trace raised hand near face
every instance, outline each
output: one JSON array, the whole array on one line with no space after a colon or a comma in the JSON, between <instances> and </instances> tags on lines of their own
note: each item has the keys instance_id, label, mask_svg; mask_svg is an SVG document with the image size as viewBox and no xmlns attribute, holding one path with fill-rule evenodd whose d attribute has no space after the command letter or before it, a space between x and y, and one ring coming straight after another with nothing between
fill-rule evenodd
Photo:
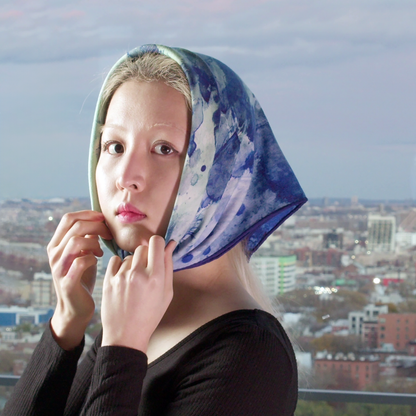
<instances>
[{"instance_id":1,"label":"raised hand near face","mask_svg":"<svg viewBox=\"0 0 416 416\"><path fill-rule=\"evenodd\" d=\"M165 247L165 242L163 238L155 235L150 238L149 246L138 246L133 255L122 260L115 256L110 260L104 282L101 314L103 327L103 335L102 346L116 345L134 348L146 353L150 338L164 315L173 297L173 271L172 254L176 244L173 240Z\"/></svg>"},{"instance_id":2,"label":"raised hand near face","mask_svg":"<svg viewBox=\"0 0 416 416\"><path fill-rule=\"evenodd\" d=\"M92 292L95 285L97 257L101 257L103 252L99 244L98 236L107 239L112 239L111 234L104 222L103 214L93 211L79 211L81 212L69 213L64 215L54 235L47 248L48 255L57 297L57 305L51 321L52 330L56 340L63 349L70 350L80 344L87 326L93 315L95 306L92 297Z\"/></svg>"}]
</instances>

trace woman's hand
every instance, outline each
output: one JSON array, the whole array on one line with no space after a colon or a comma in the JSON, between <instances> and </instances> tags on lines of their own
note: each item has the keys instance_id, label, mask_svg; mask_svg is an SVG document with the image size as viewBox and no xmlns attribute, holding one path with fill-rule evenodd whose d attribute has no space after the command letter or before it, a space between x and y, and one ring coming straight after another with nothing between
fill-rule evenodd
<instances>
[{"instance_id":1,"label":"woman's hand","mask_svg":"<svg viewBox=\"0 0 416 416\"><path fill-rule=\"evenodd\" d=\"M82 211L78 212L65 214L57 228L54 235L47 248L48 255L57 297L57 306L51 321L51 325L56 341L63 349L70 350L80 344L87 326L93 315L95 306L92 297L93 288L95 284L97 257L101 257L103 252L99 245L98 236L107 239L112 239L111 234L104 222L104 217L102 213L91 211Z\"/></svg>"},{"instance_id":2,"label":"woman's hand","mask_svg":"<svg viewBox=\"0 0 416 416\"><path fill-rule=\"evenodd\" d=\"M173 271L172 254L176 244L173 240L165 247L165 240L159 236L152 236L149 242L149 246L138 246L133 255L129 256L122 261L119 257L112 257L109 263L103 286L103 295L101 312L103 328L103 335L102 346L114 345L130 347L146 353L150 338L164 315L173 297Z\"/></svg>"}]
</instances>

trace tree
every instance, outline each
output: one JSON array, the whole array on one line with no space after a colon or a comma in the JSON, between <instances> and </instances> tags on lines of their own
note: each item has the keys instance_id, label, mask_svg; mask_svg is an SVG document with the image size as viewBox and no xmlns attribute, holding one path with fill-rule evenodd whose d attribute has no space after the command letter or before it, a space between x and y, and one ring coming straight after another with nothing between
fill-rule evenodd
<instances>
[{"instance_id":1,"label":"tree","mask_svg":"<svg viewBox=\"0 0 416 416\"><path fill-rule=\"evenodd\" d=\"M416 313L416 300L414 299L407 299L406 301L401 303L397 305L397 309L399 313Z\"/></svg>"},{"instance_id":2,"label":"tree","mask_svg":"<svg viewBox=\"0 0 416 416\"><path fill-rule=\"evenodd\" d=\"M335 416L335 411L330 405L325 402L315 402L299 400L295 413L295 416Z\"/></svg>"},{"instance_id":3,"label":"tree","mask_svg":"<svg viewBox=\"0 0 416 416\"><path fill-rule=\"evenodd\" d=\"M411 416L410 406L398 405L388 405L370 404L350 403L345 406L340 415L349 416ZM338 416L338 412L336 415Z\"/></svg>"},{"instance_id":4,"label":"tree","mask_svg":"<svg viewBox=\"0 0 416 416\"><path fill-rule=\"evenodd\" d=\"M13 371L13 363L15 358L16 358L12 352L6 350L4 351L0 351L0 373L3 374L12 373Z\"/></svg>"},{"instance_id":5,"label":"tree","mask_svg":"<svg viewBox=\"0 0 416 416\"><path fill-rule=\"evenodd\" d=\"M326 334L322 336L311 341L311 345L314 351L314 352L327 350L326 351L333 354L340 352L346 354L350 352L358 352L362 347L362 341L360 337L356 335L339 336L332 334Z\"/></svg>"},{"instance_id":6,"label":"tree","mask_svg":"<svg viewBox=\"0 0 416 416\"><path fill-rule=\"evenodd\" d=\"M346 403L348 404L338 403L329 404L326 402L316 402L299 400L295 415L296 416L412 416L412 411L410 406L400 405L383 405L375 404L353 403Z\"/></svg>"},{"instance_id":7,"label":"tree","mask_svg":"<svg viewBox=\"0 0 416 416\"><path fill-rule=\"evenodd\" d=\"M356 310L360 310L365 306L366 306L368 302L366 296L360 292L343 289L340 289L336 294L336 296L342 298L343 304L348 306L348 309L352 310L350 311Z\"/></svg>"},{"instance_id":8,"label":"tree","mask_svg":"<svg viewBox=\"0 0 416 416\"><path fill-rule=\"evenodd\" d=\"M285 312L298 312L300 308L311 307L317 307L319 304L319 297L315 293L314 289L297 289L299 290L294 290L282 295L277 296L277 301L282 307Z\"/></svg>"},{"instance_id":9,"label":"tree","mask_svg":"<svg viewBox=\"0 0 416 416\"><path fill-rule=\"evenodd\" d=\"M17 332L31 332L32 330L32 324L27 322L19 325L15 328Z\"/></svg>"}]
</instances>

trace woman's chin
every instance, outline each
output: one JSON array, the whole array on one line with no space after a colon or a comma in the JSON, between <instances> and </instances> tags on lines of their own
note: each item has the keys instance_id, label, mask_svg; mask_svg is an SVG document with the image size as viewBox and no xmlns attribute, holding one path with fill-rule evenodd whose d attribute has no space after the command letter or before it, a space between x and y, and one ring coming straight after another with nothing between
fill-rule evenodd
<instances>
[{"instance_id":1,"label":"woman's chin","mask_svg":"<svg viewBox=\"0 0 416 416\"><path fill-rule=\"evenodd\" d=\"M136 250L136 248L143 245L148 246L151 235L147 236L119 236L118 238L114 238L117 244L121 249L126 251L132 253Z\"/></svg>"},{"instance_id":2,"label":"woman's chin","mask_svg":"<svg viewBox=\"0 0 416 416\"><path fill-rule=\"evenodd\" d=\"M136 250L136 248L143 245L148 246L148 241L144 240L143 240L133 243L129 242L124 242L118 243L117 241L117 245L123 250L132 253Z\"/></svg>"},{"instance_id":3,"label":"woman's chin","mask_svg":"<svg viewBox=\"0 0 416 416\"><path fill-rule=\"evenodd\" d=\"M142 230L132 229L125 228L121 230L112 230L113 232L114 239L117 244L119 248L128 252L133 253L137 247L143 245L148 246L150 238L155 234L163 236L166 233L159 233L157 229L156 231L146 229Z\"/></svg>"}]
</instances>

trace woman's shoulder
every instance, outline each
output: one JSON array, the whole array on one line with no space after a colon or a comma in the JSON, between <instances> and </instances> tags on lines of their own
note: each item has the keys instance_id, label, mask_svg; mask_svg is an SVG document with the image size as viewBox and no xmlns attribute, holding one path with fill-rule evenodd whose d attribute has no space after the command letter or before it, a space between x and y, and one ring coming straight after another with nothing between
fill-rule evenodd
<instances>
[{"instance_id":1,"label":"woman's shoulder","mask_svg":"<svg viewBox=\"0 0 416 416\"><path fill-rule=\"evenodd\" d=\"M285 343L288 339L285 331L277 318L269 313L259 309L243 309L229 312L218 317L208 322L190 335L203 337L208 335L209 333L211 338L216 333L219 337L223 333L230 335L236 333L242 334L246 333L250 335L254 333L261 332L268 333L284 340Z\"/></svg>"},{"instance_id":2,"label":"woman's shoulder","mask_svg":"<svg viewBox=\"0 0 416 416\"><path fill-rule=\"evenodd\" d=\"M196 331L195 336L205 343L217 347L222 344L224 348L239 356L246 354L249 356L257 356L261 353L266 353L265 357L271 359L284 353L289 361L293 361L294 355L292 346L288 336L284 329L276 317L262 310L255 309L253 310L239 310L228 313L217 318L200 328L200 332Z\"/></svg>"},{"instance_id":3,"label":"woman's shoulder","mask_svg":"<svg viewBox=\"0 0 416 416\"><path fill-rule=\"evenodd\" d=\"M270 359L278 357L282 360L282 353L289 365L295 366L294 355L291 343L285 331L278 320L272 315L264 311L256 309L244 309L226 313L206 323L191 333L180 342L156 360L151 365L170 358L182 356L202 358L201 355L221 355L244 356L255 356L265 352L265 358Z\"/></svg>"},{"instance_id":4,"label":"woman's shoulder","mask_svg":"<svg viewBox=\"0 0 416 416\"><path fill-rule=\"evenodd\" d=\"M237 310L220 316L200 327L149 366L144 386L147 397L160 397L160 389L168 386L173 396L188 400L196 395L194 402L212 400L210 407L215 408L216 404L222 409L234 409L234 414L266 415L273 414L292 414L297 400L297 370L295 357L290 341L278 320L273 316L261 310Z\"/></svg>"}]
</instances>

